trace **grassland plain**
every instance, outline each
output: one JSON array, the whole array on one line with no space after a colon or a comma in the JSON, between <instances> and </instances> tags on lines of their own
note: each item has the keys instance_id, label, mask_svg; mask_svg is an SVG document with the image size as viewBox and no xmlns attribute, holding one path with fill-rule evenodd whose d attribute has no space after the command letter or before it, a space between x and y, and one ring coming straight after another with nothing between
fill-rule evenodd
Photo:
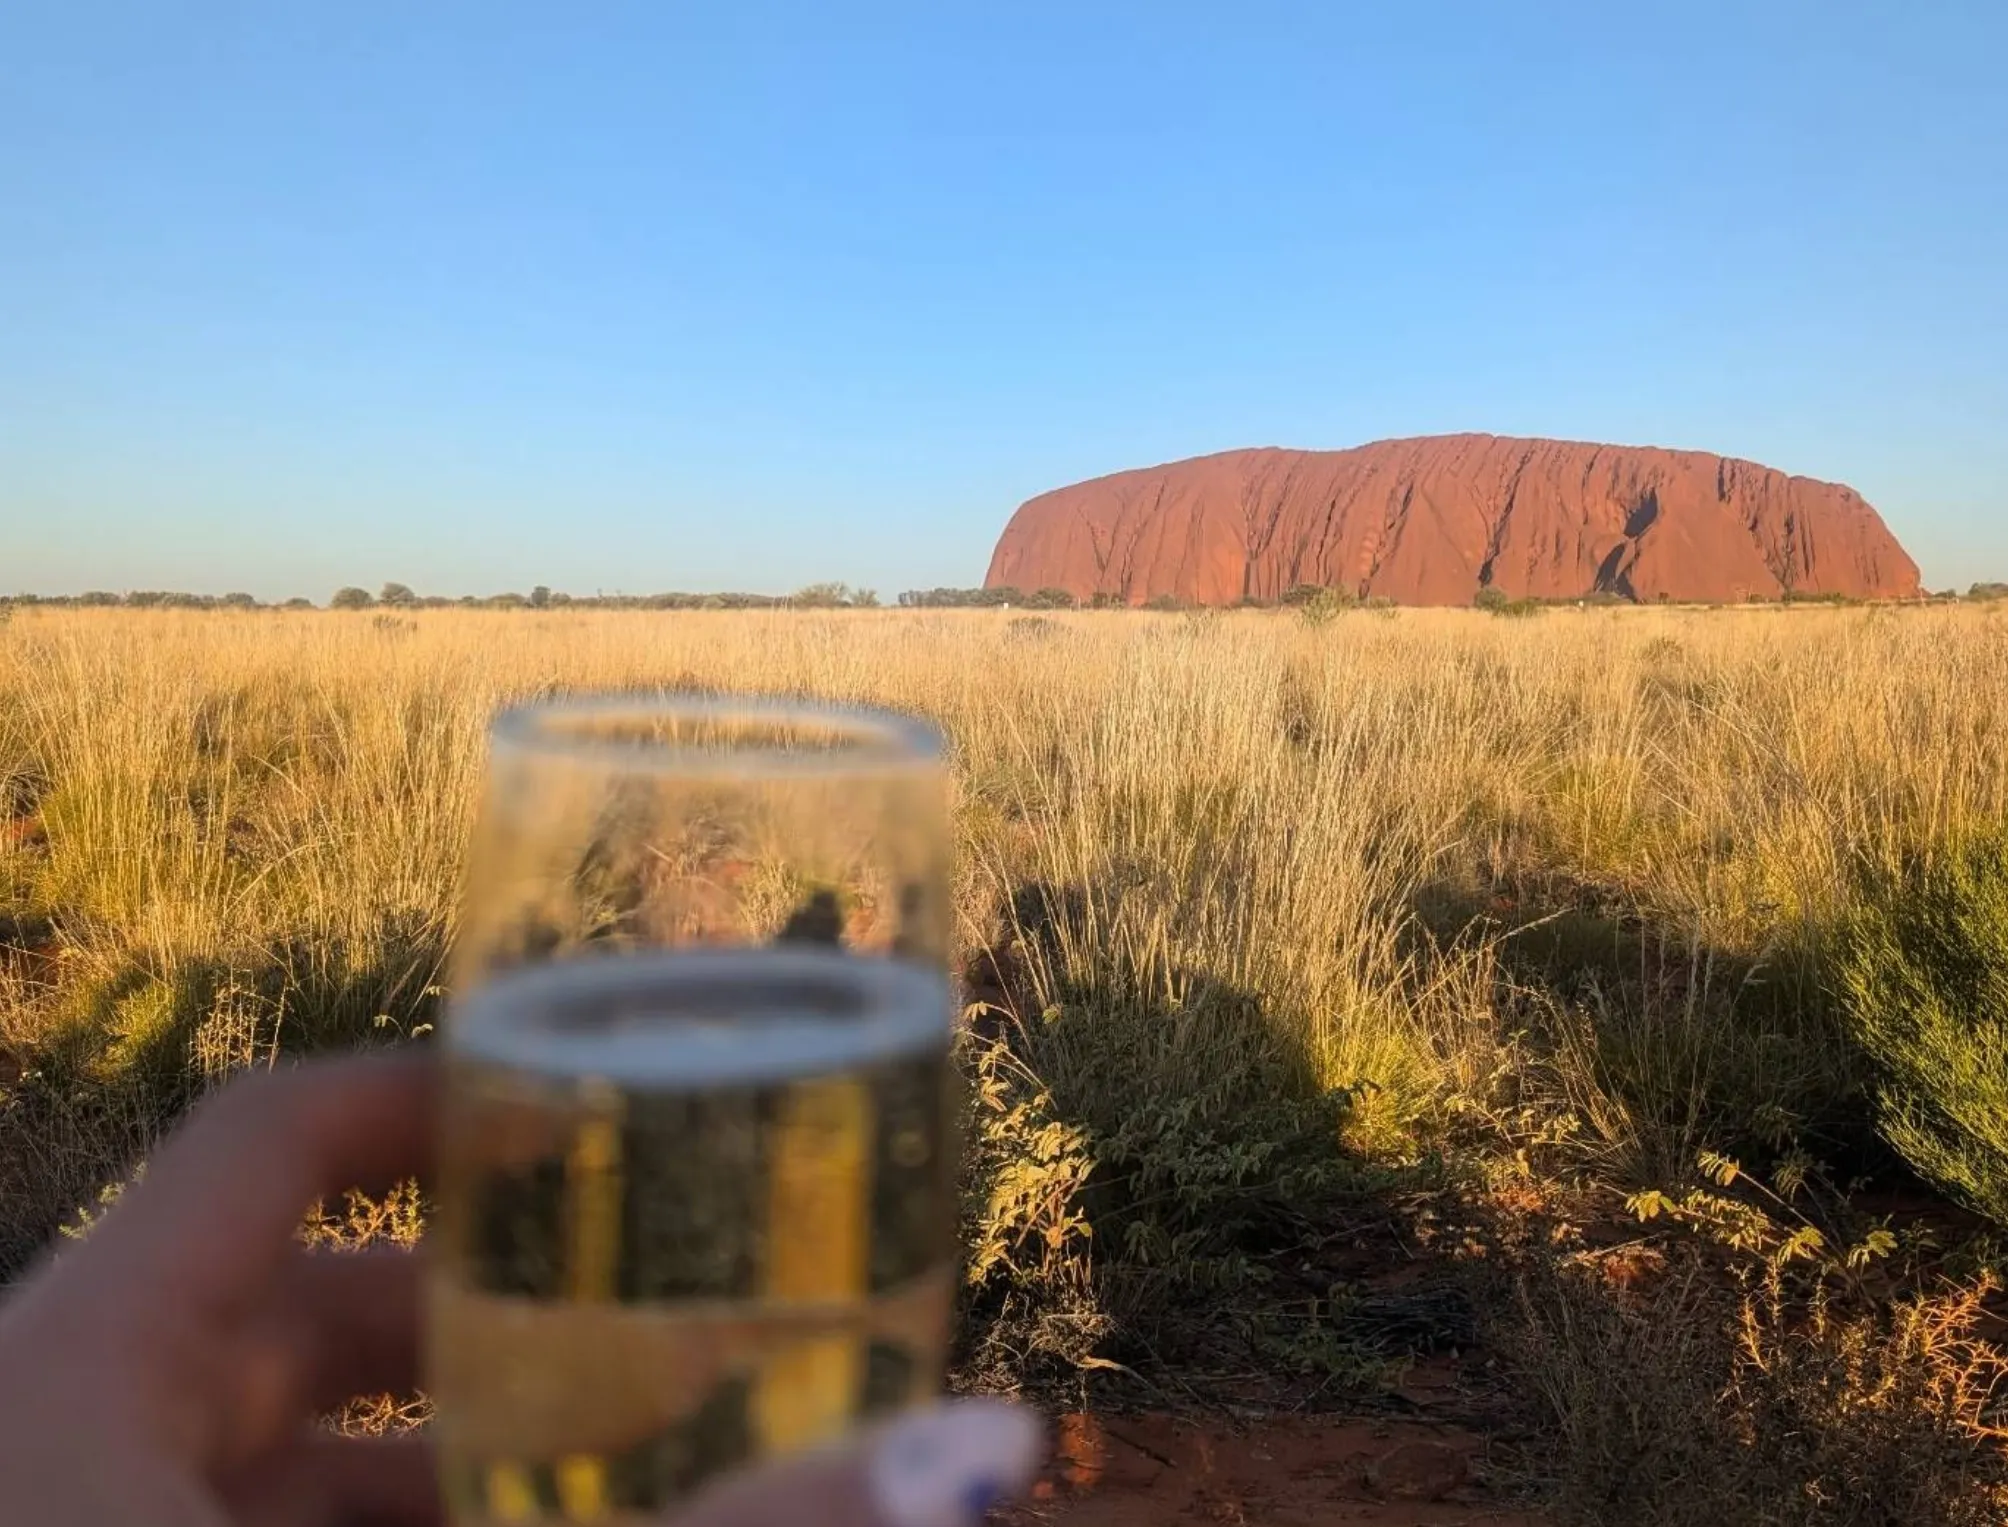
<instances>
[{"instance_id":1,"label":"grassland plain","mask_svg":"<svg viewBox=\"0 0 2008 1527\"><path fill-rule=\"evenodd\" d=\"M2008 909L2008 608L1558 610L1511 622L1476 612L1159 614L18 611L0 630L0 1269L82 1222L189 1100L231 1072L306 1049L410 1041L434 1022L488 717L505 702L586 689L734 689L866 701L932 716L952 738L971 1126L962 1378L1152 1406L1403 1408L1427 1369L1495 1433L1490 1468L1567 1520L1652 1523L2008 1521L2008 1394L1995 1292L2008 1160L2001 1134ZM336 1206L317 1233L416 1233L416 1204Z\"/></svg>"}]
</instances>

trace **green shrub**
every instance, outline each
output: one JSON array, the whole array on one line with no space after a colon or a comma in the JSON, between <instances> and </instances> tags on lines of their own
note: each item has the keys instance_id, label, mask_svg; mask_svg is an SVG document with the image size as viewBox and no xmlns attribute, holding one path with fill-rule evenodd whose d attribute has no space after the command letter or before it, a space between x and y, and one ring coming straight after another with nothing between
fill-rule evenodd
<instances>
[{"instance_id":1,"label":"green shrub","mask_svg":"<svg viewBox=\"0 0 2008 1527\"><path fill-rule=\"evenodd\" d=\"M1980 1213L2008 1224L2008 824L1963 834L1890 867L1869 867L1858 875L1859 906L1843 932L1839 982L1854 1037L1875 1071L1879 1128L1889 1144L1918 1172Z\"/></svg>"},{"instance_id":2,"label":"green shrub","mask_svg":"<svg viewBox=\"0 0 2008 1527\"><path fill-rule=\"evenodd\" d=\"M1545 607L1542 601L1532 598L1512 598L1499 588L1488 585L1479 590L1473 601L1475 608L1493 615L1508 618L1524 618L1542 613Z\"/></svg>"},{"instance_id":3,"label":"green shrub","mask_svg":"<svg viewBox=\"0 0 2008 1527\"><path fill-rule=\"evenodd\" d=\"M1474 607L1489 614L1510 618L1528 617L1542 613L1546 607L1543 601L1532 597L1514 598L1495 586L1488 585L1479 589L1473 600Z\"/></svg>"},{"instance_id":4,"label":"green shrub","mask_svg":"<svg viewBox=\"0 0 2008 1527\"><path fill-rule=\"evenodd\" d=\"M1359 599L1344 589L1326 588L1320 590L1311 598L1299 606L1302 619L1310 626L1323 626L1338 616L1359 607Z\"/></svg>"}]
</instances>

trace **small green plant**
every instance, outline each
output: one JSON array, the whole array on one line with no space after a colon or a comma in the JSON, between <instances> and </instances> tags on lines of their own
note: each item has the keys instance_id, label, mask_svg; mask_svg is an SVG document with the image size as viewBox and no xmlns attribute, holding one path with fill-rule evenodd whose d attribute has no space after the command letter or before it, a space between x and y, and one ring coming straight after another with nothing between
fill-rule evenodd
<instances>
[{"instance_id":1,"label":"small green plant","mask_svg":"<svg viewBox=\"0 0 2008 1527\"><path fill-rule=\"evenodd\" d=\"M1697 1155L1698 1169L1711 1186L1691 1189L1677 1197L1654 1188L1628 1196L1625 1207L1643 1224L1663 1220L1674 1223L1723 1248L1754 1258L1772 1275L1798 1263L1808 1263L1822 1278L1847 1280L1893 1255L1900 1241L1884 1222L1871 1225L1859 1238L1839 1247L1792 1200L1805 1192L1813 1163L1801 1153L1790 1153L1775 1170L1770 1185L1744 1170L1739 1162L1718 1152L1704 1150Z\"/></svg>"},{"instance_id":2,"label":"small green plant","mask_svg":"<svg viewBox=\"0 0 2008 1527\"><path fill-rule=\"evenodd\" d=\"M1305 623L1313 627L1323 626L1339 616L1359 607L1359 599L1348 591L1335 588L1320 589L1317 594L1300 606L1300 614Z\"/></svg>"},{"instance_id":3,"label":"small green plant","mask_svg":"<svg viewBox=\"0 0 2008 1527\"><path fill-rule=\"evenodd\" d=\"M1489 614L1506 618L1523 618L1541 614L1545 608L1543 601L1533 598L1513 598L1495 586L1487 585L1479 590L1474 599L1474 607Z\"/></svg>"},{"instance_id":4,"label":"small green plant","mask_svg":"<svg viewBox=\"0 0 2008 1527\"><path fill-rule=\"evenodd\" d=\"M1839 982L1853 1036L1874 1069L1879 1129L1888 1143L1924 1177L1994 1221L2008 1225L2008 825L1964 833L1927 851L1914 851L1893 868L1871 866L1858 873L1858 908L1843 932Z\"/></svg>"},{"instance_id":5,"label":"small green plant","mask_svg":"<svg viewBox=\"0 0 2008 1527\"><path fill-rule=\"evenodd\" d=\"M79 1206L68 1221L58 1226L58 1234L65 1239L80 1241L87 1239L105 1217L119 1202L129 1184L122 1180L108 1183L100 1188L93 1203ZM144 1164L134 1170L131 1182L136 1183L144 1177Z\"/></svg>"}]
</instances>

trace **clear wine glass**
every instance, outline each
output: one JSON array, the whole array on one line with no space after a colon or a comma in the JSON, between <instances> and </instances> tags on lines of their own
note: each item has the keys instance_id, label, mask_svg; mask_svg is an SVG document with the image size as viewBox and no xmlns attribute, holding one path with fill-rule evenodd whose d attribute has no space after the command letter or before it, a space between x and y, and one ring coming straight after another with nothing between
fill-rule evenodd
<instances>
[{"instance_id":1,"label":"clear wine glass","mask_svg":"<svg viewBox=\"0 0 2008 1527\"><path fill-rule=\"evenodd\" d=\"M458 1523L649 1520L717 1474L826 1442L873 1414L923 1401L940 1388L953 1292L954 1110L950 1091L949 840L941 741L928 726L892 715L784 702L689 697L557 703L512 711L499 720L473 849L444 1034L448 1082L430 1294L429 1377L449 1506Z\"/></svg>"}]
</instances>

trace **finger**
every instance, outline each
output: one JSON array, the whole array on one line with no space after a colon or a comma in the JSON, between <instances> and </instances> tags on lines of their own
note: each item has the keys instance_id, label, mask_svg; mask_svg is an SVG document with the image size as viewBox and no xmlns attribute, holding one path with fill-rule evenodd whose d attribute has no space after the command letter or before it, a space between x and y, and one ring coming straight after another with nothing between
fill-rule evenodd
<instances>
[{"instance_id":1,"label":"finger","mask_svg":"<svg viewBox=\"0 0 2008 1527\"><path fill-rule=\"evenodd\" d=\"M418 1253L387 1247L352 1253L298 1251L295 1265L283 1275L280 1315L301 1345L301 1387L305 1408L318 1414L360 1395L411 1394L417 1387L422 1294Z\"/></svg>"},{"instance_id":2,"label":"finger","mask_svg":"<svg viewBox=\"0 0 2008 1527\"><path fill-rule=\"evenodd\" d=\"M351 1188L376 1193L431 1168L437 1092L436 1064L421 1052L305 1064L295 1070L243 1079L224 1089L167 1145L86 1248L105 1265L117 1266L124 1284L178 1300L191 1296L228 1299L258 1287L294 1249L293 1236L306 1209L316 1200Z\"/></svg>"},{"instance_id":3,"label":"finger","mask_svg":"<svg viewBox=\"0 0 2008 1527\"><path fill-rule=\"evenodd\" d=\"M374 1527L433 1527L444 1519L430 1446L420 1437L348 1438L316 1433L234 1481L223 1492L231 1509L230 1519L244 1527L342 1527L349 1523L370 1523Z\"/></svg>"},{"instance_id":4,"label":"finger","mask_svg":"<svg viewBox=\"0 0 2008 1527\"><path fill-rule=\"evenodd\" d=\"M850 1449L816 1456L732 1480L703 1497L671 1527L770 1527L779 1522L807 1527L978 1527L987 1512L1029 1488L1044 1453L1043 1428L1032 1412L997 1400L970 1400L922 1411L889 1424Z\"/></svg>"}]
</instances>

